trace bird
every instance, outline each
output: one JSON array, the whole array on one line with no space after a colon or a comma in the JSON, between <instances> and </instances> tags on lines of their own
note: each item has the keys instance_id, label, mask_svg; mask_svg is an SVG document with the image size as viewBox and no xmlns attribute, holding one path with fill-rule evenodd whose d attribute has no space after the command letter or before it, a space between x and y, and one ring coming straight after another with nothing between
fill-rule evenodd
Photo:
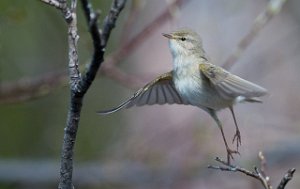
<instances>
[{"instance_id":1,"label":"bird","mask_svg":"<svg viewBox=\"0 0 300 189\"><path fill-rule=\"evenodd\" d=\"M216 123L221 132L226 149L227 155L227 163L230 164L231 159L233 160L233 154L239 154L238 148L241 144L241 136L234 111L233 106L238 103L245 102L254 102L261 103L260 97L267 94L267 90L260 86L231 73L219 66L212 64L205 51L202 44L202 40L196 32L190 29L182 29L168 33L161 34L168 39L169 47L172 56L173 70L159 76L138 90L128 99L116 107L108 110L98 111L97 114L105 115L113 113L125 108L129 108L134 106L173 104L190 105L198 107L208 113ZM232 150L229 146L224 133L222 124L217 115L217 112L228 107L231 112L235 126L235 133L231 143L236 142L236 150Z\"/></svg>"}]
</instances>

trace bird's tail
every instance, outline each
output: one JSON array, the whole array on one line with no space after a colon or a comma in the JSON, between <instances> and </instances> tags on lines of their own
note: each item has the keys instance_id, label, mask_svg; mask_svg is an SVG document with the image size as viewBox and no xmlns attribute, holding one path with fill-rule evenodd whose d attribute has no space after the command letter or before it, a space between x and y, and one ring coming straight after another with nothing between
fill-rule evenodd
<instances>
[{"instance_id":1,"label":"bird's tail","mask_svg":"<svg viewBox=\"0 0 300 189\"><path fill-rule=\"evenodd\" d=\"M251 97L253 98L246 98L244 101L246 102L257 103L261 103L264 102L260 99L256 97Z\"/></svg>"}]
</instances>

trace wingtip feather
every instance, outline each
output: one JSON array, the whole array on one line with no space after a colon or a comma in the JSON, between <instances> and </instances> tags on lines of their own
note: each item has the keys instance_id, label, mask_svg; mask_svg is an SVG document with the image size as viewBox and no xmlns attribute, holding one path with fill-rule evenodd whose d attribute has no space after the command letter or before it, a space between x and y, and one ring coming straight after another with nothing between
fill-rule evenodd
<instances>
[{"instance_id":1,"label":"wingtip feather","mask_svg":"<svg viewBox=\"0 0 300 189\"><path fill-rule=\"evenodd\" d=\"M101 110L96 112L97 114L102 115L107 115L118 111L124 108L128 107L128 106L130 103L133 97L129 99L124 102L118 106L114 108L106 110Z\"/></svg>"}]
</instances>

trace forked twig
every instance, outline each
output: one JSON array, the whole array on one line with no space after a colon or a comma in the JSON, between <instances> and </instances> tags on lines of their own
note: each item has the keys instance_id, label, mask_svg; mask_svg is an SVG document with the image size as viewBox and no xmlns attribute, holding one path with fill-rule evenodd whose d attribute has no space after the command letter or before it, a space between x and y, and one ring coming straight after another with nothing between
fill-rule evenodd
<instances>
[{"instance_id":1,"label":"forked twig","mask_svg":"<svg viewBox=\"0 0 300 189\"><path fill-rule=\"evenodd\" d=\"M125 6L126 0L113 0L110 10L104 20L102 30L100 31L97 24L97 17L93 12L88 0L82 0L83 8L88 21L90 32L93 40L94 52L92 60L88 66L86 73L81 73L79 69L78 48L77 43L79 38L77 26L77 13L76 9L77 5L77 0L71 0L69 7L66 0L40 0L43 2L60 9L68 27L68 39L69 53L68 51L69 58L68 65L70 89L70 102L68 110L68 114L66 124L64 131L64 136L62 148L60 174L59 189L73 189L74 187L72 182L73 172L74 147L76 139L84 96L92 84L100 66L104 60L105 49L112 30L115 26L118 16Z\"/></svg>"},{"instance_id":2,"label":"forked twig","mask_svg":"<svg viewBox=\"0 0 300 189\"><path fill-rule=\"evenodd\" d=\"M233 172L239 172L241 173L259 180L265 189L270 189L274 188L271 185L270 181L270 177L266 174L265 170L266 164L266 160L262 152L259 152L258 159L259 157L261 167L260 168L254 167L254 171L250 171L246 169L236 165L229 164L225 161L218 157L214 158L216 159L214 160L223 165L220 166L210 165L209 164L208 168L217 170ZM280 184L278 185L277 189L284 189L286 185L293 177L293 175L296 170L297 169L293 168L287 171L287 172L281 180Z\"/></svg>"}]
</instances>

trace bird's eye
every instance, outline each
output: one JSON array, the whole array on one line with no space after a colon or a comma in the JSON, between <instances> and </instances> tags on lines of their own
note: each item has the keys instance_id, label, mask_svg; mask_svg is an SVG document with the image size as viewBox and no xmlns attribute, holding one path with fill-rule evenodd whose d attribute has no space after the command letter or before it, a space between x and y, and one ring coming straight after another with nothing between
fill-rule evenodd
<instances>
[{"instance_id":1,"label":"bird's eye","mask_svg":"<svg viewBox=\"0 0 300 189\"><path fill-rule=\"evenodd\" d=\"M181 41L186 41L186 39L187 38L183 37L182 36Z\"/></svg>"}]
</instances>

